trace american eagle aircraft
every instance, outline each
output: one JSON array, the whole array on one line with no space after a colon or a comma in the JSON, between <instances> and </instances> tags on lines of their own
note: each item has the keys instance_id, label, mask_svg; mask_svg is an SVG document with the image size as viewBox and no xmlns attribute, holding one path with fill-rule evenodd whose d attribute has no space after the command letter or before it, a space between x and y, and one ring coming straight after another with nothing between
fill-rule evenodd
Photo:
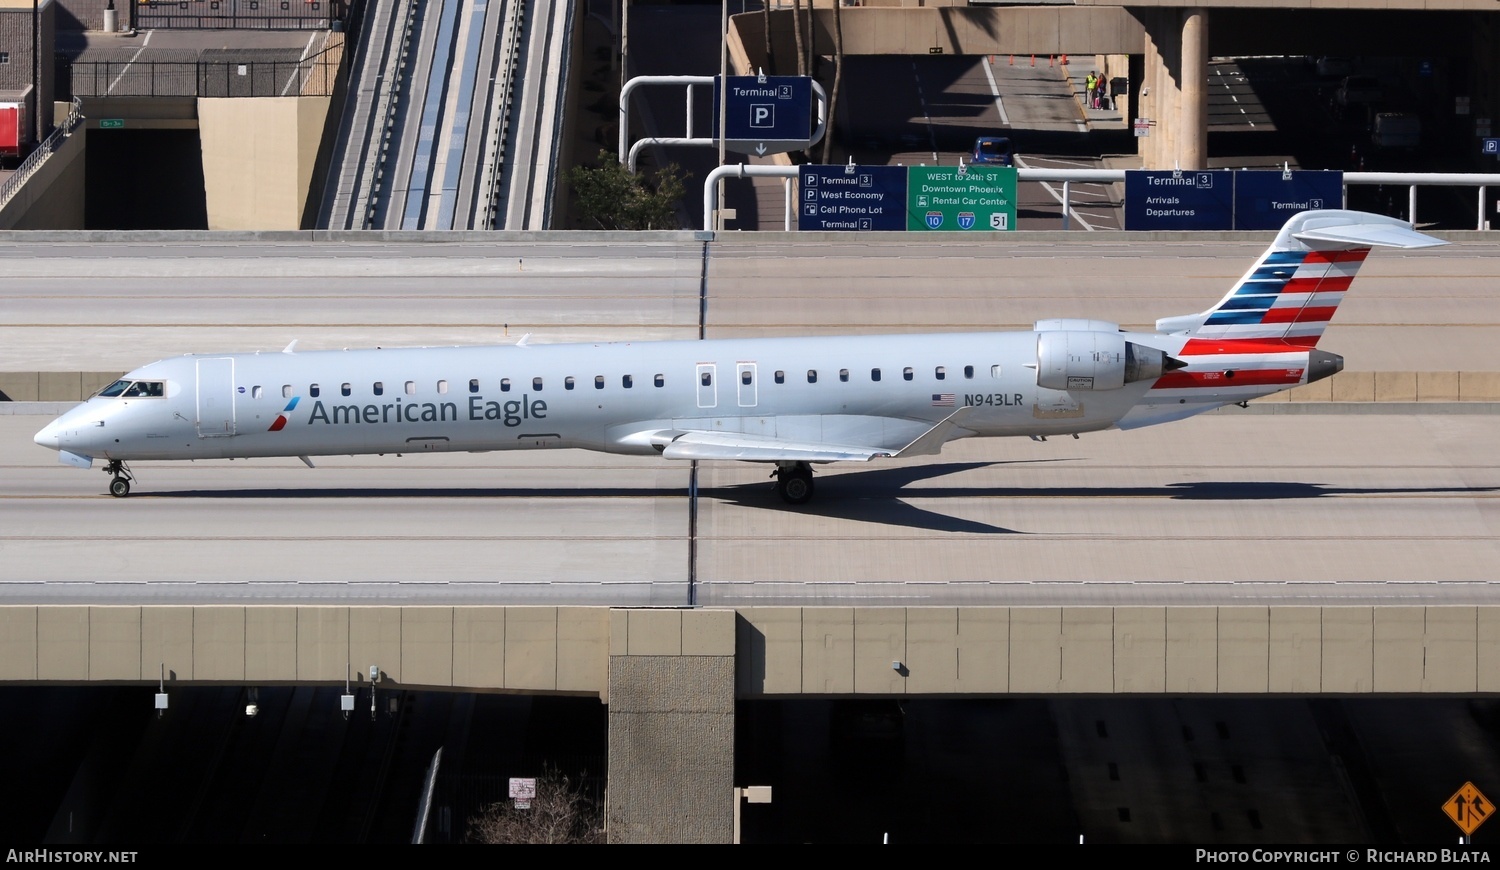
<instances>
[{"instance_id":1,"label":"american eagle aircraft","mask_svg":"<svg viewBox=\"0 0 1500 870\"><path fill-rule=\"evenodd\" d=\"M1042 319L1029 331L538 345L493 346L190 355L150 363L127 374L39 431L34 441L59 452L61 462L85 469L101 458L115 497L131 492L129 461L259 457L309 457L321 455L554 448L577 448L678 460L737 460L773 464L777 492L786 503L801 504L813 497L812 465L937 454L946 441L975 436L1050 436L1160 424L1318 381L1342 370L1343 358L1315 346L1372 245L1411 248L1444 244L1392 218L1344 210L1316 210L1293 215L1268 249L1217 304L1203 313L1158 319L1155 332L1131 332L1107 321Z\"/></svg>"}]
</instances>

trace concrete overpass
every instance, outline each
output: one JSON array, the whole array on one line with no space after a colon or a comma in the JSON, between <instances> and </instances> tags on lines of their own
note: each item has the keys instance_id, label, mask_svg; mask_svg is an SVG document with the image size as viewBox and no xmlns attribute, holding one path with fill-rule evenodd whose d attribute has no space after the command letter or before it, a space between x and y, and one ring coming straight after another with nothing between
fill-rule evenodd
<instances>
[{"instance_id":1,"label":"concrete overpass","mask_svg":"<svg viewBox=\"0 0 1500 870\"><path fill-rule=\"evenodd\" d=\"M608 825L611 842L729 842L734 816L735 702L794 697L894 698L1086 695L1157 696L1467 696L1500 692L1500 606L944 607L747 607L732 609L614 609L601 607L161 606L0 606L0 683L157 685L165 673L165 691L193 685L367 684L373 668L382 688L593 695L609 705Z\"/></svg>"},{"instance_id":2,"label":"concrete overpass","mask_svg":"<svg viewBox=\"0 0 1500 870\"><path fill-rule=\"evenodd\" d=\"M1045 56L1092 64L1108 77L1127 76L1131 82L1131 116L1152 120L1151 134L1139 141L1144 169L1207 168L1207 63L1210 57L1260 55L1325 55L1465 58L1470 112L1476 118L1500 116L1500 53L1496 49L1500 11L1482 0L1350 0L1310 0L1295 5L1251 0L1167 1L1150 3L1084 0L1065 5L970 5L952 0L892 3L877 0L841 10L844 54L921 55L936 54ZM796 44L791 10L779 9L769 13L770 39L760 12L732 17L730 55L741 72L763 68L770 74L796 74ZM815 54L832 56L835 26L832 8L817 8L811 28Z\"/></svg>"}]
</instances>

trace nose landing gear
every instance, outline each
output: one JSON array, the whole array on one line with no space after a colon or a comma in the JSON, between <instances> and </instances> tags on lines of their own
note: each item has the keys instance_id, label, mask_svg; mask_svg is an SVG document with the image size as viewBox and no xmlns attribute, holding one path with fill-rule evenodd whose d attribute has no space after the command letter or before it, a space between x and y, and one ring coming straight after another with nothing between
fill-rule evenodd
<instances>
[{"instance_id":1,"label":"nose landing gear","mask_svg":"<svg viewBox=\"0 0 1500 870\"><path fill-rule=\"evenodd\" d=\"M103 468L104 472L112 476L109 489L111 495L118 498L122 498L130 495L131 483L134 479L133 475L126 464L119 460L111 460Z\"/></svg>"},{"instance_id":2,"label":"nose landing gear","mask_svg":"<svg viewBox=\"0 0 1500 870\"><path fill-rule=\"evenodd\" d=\"M775 475L776 481L775 488L778 495L788 504L799 505L807 503L813 497L814 489L811 466L805 461L779 463Z\"/></svg>"}]
</instances>

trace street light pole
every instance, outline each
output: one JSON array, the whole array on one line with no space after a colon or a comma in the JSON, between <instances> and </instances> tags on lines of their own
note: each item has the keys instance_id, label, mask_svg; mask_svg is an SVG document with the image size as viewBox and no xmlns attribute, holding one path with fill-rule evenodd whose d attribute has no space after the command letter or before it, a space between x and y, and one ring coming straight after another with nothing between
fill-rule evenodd
<instances>
[{"instance_id":1,"label":"street light pole","mask_svg":"<svg viewBox=\"0 0 1500 870\"><path fill-rule=\"evenodd\" d=\"M718 166L723 166L726 162L725 136L726 132L727 76L727 44L728 0L721 0L721 68L718 92L718 143L719 147ZM716 226L711 228L705 226L705 230L722 230L724 222L722 216L724 205L724 181L720 178L718 194L719 211L716 217Z\"/></svg>"},{"instance_id":2,"label":"street light pole","mask_svg":"<svg viewBox=\"0 0 1500 870\"><path fill-rule=\"evenodd\" d=\"M41 109L39 87L39 47L38 42L39 0L33 0L31 36L32 71L32 129L31 134L34 141L40 142L40 125Z\"/></svg>"}]
</instances>

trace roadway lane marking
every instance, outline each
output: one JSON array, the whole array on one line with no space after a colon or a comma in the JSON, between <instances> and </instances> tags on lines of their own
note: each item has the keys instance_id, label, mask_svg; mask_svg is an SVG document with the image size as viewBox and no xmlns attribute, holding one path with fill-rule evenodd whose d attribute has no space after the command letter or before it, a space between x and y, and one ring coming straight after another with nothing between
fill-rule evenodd
<instances>
[{"instance_id":1,"label":"roadway lane marking","mask_svg":"<svg viewBox=\"0 0 1500 870\"><path fill-rule=\"evenodd\" d=\"M319 35L317 32L310 34L309 39L300 57L297 65L290 74L286 84L281 91L281 96L287 96L293 85L297 83L299 76L303 69L303 65L309 56L313 48L315 41Z\"/></svg>"},{"instance_id":2,"label":"roadway lane marking","mask_svg":"<svg viewBox=\"0 0 1500 870\"><path fill-rule=\"evenodd\" d=\"M994 97L995 104L999 114L1001 123L1006 126L1010 126L1010 122L999 91L996 80L992 72L990 59L987 54L983 60L983 69Z\"/></svg>"},{"instance_id":3,"label":"roadway lane marking","mask_svg":"<svg viewBox=\"0 0 1500 870\"><path fill-rule=\"evenodd\" d=\"M913 60L912 68L918 99L921 106L931 149L933 163L937 164L940 158L936 148L935 136L933 130L932 122L925 98L917 64Z\"/></svg>"},{"instance_id":4,"label":"roadway lane marking","mask_svg":"<svg viewBox=\"0 0 1500 870\"><path fill-rule=\"evenodd\" d=\"M109 85L106 91L107 94L111 93L128 71L148 45L154 30L149 30L137 51L126 64L119 74Z\"/></svg>"},{"instance_id":5,"label":"roadway lane marking","mask_svg":"<svg viewBox=\"0 0 1500 870\"><path fill-rule=\"evenodd\" d=\"M1074 219L1087 231L1095 231L1094 227L1075 209L1068 205L1068 213ZM1038 182L1059 204L1063 204L1062 194L1047 181ZM1030 168L1021 157L1017 156L1013 160L1019 168Z\"/></svg>"}]
</instances>

